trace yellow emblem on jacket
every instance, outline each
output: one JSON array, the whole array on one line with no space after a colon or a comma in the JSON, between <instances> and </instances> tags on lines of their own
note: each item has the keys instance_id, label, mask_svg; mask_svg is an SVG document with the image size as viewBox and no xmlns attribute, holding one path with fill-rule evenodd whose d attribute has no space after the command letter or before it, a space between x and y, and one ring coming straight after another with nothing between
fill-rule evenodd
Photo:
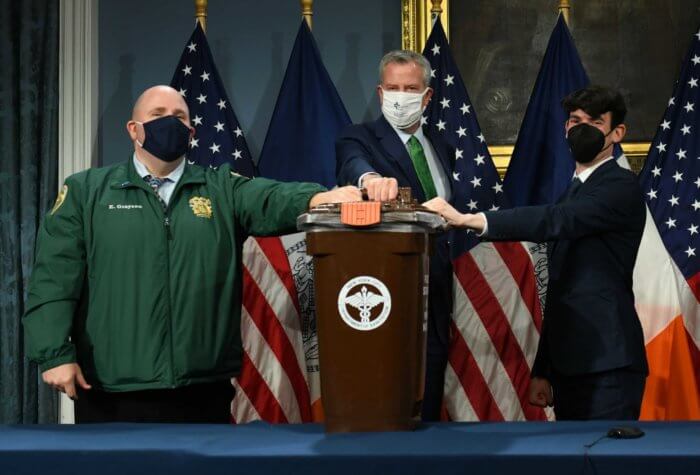
<instances>
[{"instance_id":1,"label":"yellow emblem on jacket","mask_svg":"<svg viewBox=\"0 0 700 475\"><path fill-rule=\"evenodd\" d=\"M211 200L207 198L195 196L189 199L189 204L195 216L210 219L212 216L212 211Z\"/></svg>"},{"instance_id":2,"label":"yellow emblem on jacket","mask_svg":"<svg viewBox=\"0 0 700 475\"><path fill-rule=\"evenodd\" d=\"M60 190L58 194L54 205L50 213L52 215L61 207L64 202L68 192L68 187L64 184L63 188Z\"/></svg>"}]
</instances>

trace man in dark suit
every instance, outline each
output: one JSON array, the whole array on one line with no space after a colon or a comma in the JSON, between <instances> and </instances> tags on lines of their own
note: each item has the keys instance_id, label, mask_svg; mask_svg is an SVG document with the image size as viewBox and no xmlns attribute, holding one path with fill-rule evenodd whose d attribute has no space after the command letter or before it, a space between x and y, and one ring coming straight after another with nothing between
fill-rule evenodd
<instances>
[{"instance_id":1,"label":"man in dark suit","mask_svg":"<svg viewBox=\"0 0 700 475\"><path fill-rule=\"evenodd\" d=\"M395 198L399 187L411 187L414 197L421 202L437 197L449 200L452 194L451 179L454 166L454 153L444 141L421 126L422 114L432 95L429 85L431 74L430 64L422 55L409 51L392 51L384 56L380 63L380 81L377 91L382 107L382 117L372 122L350 126L342 132L336 144L337 180L339 184L349 183L365 188L370 199L383 201ZM439 420L449 337L449 325L452 302L452 270L449 254L447 238L443 236L436 239L434 251L430 264L428 339L426 367L426 380L422 414L423 420Z\"/></svg>"},{"instance_id":2,"label":"man in dark suit","mask_svg":"<svg viewBox=\"0 0 700 475\"><path fill-rule=\"evenodd\" d=\"M620 93L606 88L588 87L565 98L561 104L569 114L565 128L576 167L571 186L557 204L474 214L460 214L448 204L438 199L425 204L444 215L452 225L471 228L489 240L521 240L548 243L549 279L542 332L530 383L530 403L543 407L553 403L557 420L638 419L646 377L648 371L642 329L635 309L632 285L633 270L645 222L646 209L642 193L636 177L631 171L619 167L612 155L612 147L624 137L626 107Z\"/></svg>"}]
</instances>

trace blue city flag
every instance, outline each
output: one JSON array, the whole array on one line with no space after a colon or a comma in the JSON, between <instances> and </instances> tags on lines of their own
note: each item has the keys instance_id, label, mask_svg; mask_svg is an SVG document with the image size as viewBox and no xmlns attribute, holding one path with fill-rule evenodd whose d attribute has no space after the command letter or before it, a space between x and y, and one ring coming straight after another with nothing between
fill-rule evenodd
<instances>
[{"instance_id":1,"label":"blue city flag","mask_svg":"<svg viewBox=\"0 0 700 475\"><path fill-rule=\"evenodd\" d=\"M589 81L564 18L560 15L549 41L543 60L518 136L511 160L504 179L504 189L511 203L516 206L547 204L556 202L568 187L573 176L575 165L565 135L564 127L567 116L561 105L562 99L572 92L588 85Z\"/></svg>"},{"instance_id":2,"label":"blue city flag","mask_svg":"<svg viewBox=\"0 0 700 475\"><path fill-rule=\"evenodd\" d=\"M331 188L336 184L335 173L335 139L343 128L352 122L322 61L315 41L306 21L302 20L290 58L259 160L259 169L261 176L284 181L305 181L316 182Z\"/></svg>"},{"instance_id":3,"label":"blue city flag","mask_svg":"<svg viewBox=\"0 0 700 475\"><path fill-rule=\"evenodd\" d=\"M242 175L252 177L255 173L255 167L242 131L217 70L204 32L198 21L193 33L184 49L170 85L178 90L188 104L191 123L196 132L187 155L188 163L207 167L216 168L225 163L231 164L233 170Z\"/></svg>"}]
</instances>

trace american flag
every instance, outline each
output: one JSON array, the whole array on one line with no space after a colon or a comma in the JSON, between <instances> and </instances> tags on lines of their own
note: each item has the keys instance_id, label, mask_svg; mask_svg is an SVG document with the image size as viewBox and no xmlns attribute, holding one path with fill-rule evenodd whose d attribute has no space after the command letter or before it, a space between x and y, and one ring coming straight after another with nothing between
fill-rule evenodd
<instances>
[{"instance_id":1,"label":"american flag","mask_svg":"<svg viewBox=\"0 0 700 475\"><path fill-rule=\"evenodd\" d=\"M634 286L637 307L644 330L650 369L641 417L645 419L700 419L700 270L700 30L694 36L680 75L655 136L640 178L649 211L647 222L635 269Z\"/></svg>"},{"instance_id":2,"label":"american flag","mask_svg":"<svg viewBox=\"0 0 700 475\"><path fill-rule=\"evenodd\" d=\"M522 243L481 243L473 233L455 231L451 237L455 281L452 335L449 352L449 362L445 377L445 407L451 420L542 420L547 418L545 411L529 405L527 395L531 366L535 357L542 317L534 270L530 255ZM456 151L455 170L452 177L454 194L453 201L461 212L475 212L498 209L507 205L501 182L480 129L469 97L453 58L442 26L438 18L434 25L423 54L430 62L434 94L423 120L425 126L435 128Z\"/></svg>"},{"instance_id":3,"label":"american flag","mask_svg":"<svg viewBox=\"0 0 700 475\"><path fill-rule=\"evenodd\" d=\"M308 310L308 289L305 285L304 261L295 247L295 237L249 238L243 247L243 303L241 311L241 333L243 349L243 362L240 376L231 381L237 391L232 405L232 421L239 422L262 419L270 422L298 422L311 420L311 408L304 348L302 340L301 315ZM230 163L235 171L245 176L253 177L255 170L244 136L219 76L205 34L198 22L193 33L184 49L171 83L185 99L190 110L191 121L197 132L188 153L188 164L215 168L224 163Z\"/></svg>"},{"instance_id":4,"label":"american flag","mask_svg":"<svg viewBox=\"0 0 700 475\"><path fill-rule=\"evenodd\" d=\"M229 162L235 171L251 178L254 174L254 166L242 131L217 70L205 35L198 21L193 33L184 49L171 81L171 86L178 90L188 104L191 123L196 131L195 136L191 142L187 159L189 163L215 168Z\"/></svg>"}]
</instances>

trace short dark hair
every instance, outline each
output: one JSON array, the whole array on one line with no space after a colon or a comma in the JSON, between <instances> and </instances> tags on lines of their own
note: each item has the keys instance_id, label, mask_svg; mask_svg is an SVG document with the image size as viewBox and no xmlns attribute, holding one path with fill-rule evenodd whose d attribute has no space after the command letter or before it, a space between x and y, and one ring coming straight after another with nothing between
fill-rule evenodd
<instances>
[{"instance_id":1,"label":"short dark hair","mask_svg":"<svg viewBox=\"0 0 700 475\"><path fill-rule=\"evenodd\" d=\"M627 111L624 99L620 93L613 89L601 86L588 86L588 87L578 90L565 97L562 101L562 106L567 113L580 109L592 117L599 117L607 112L611 112L611 127L614 128L624 122Z\"/></svg>"}]
</instances>

